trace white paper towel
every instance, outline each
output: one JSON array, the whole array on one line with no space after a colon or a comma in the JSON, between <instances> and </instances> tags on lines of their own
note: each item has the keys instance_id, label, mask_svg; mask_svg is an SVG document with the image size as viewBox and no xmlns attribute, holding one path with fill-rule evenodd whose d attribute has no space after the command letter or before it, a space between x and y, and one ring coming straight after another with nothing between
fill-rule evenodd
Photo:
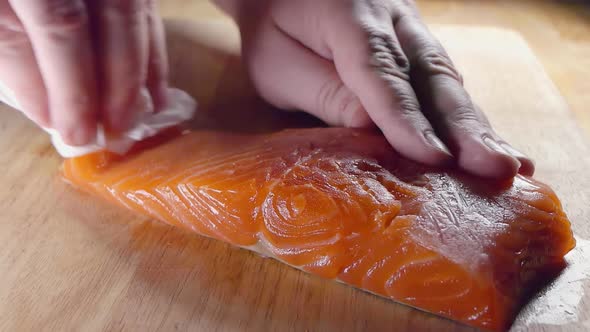
<instances>
[{"instance_id":1,"label":"white paper towel","mask_svg":"<svg viewBox=\"0 0 590 332\"><path fill-rule=\"evenodd\" d=\"M152 101L147 89L143 89L134 110L136 117L130 129L116 137L107 136L102 126L99 125L96 139L88 145L82 146L71 146L64 143L58 132L49 128L43 128L51 137L52 142L58 153L64 158L68 158L80 156L102 150L106 150L117 153L122 154L126 152L132 147L134 143L155 135L163 130L179 124L192 118L197 107L196 101L184 91L178 89L170 88L167 92L168 105L155 114ZM10 106L18 110L22 110L13 92L0 82L0 100Z\"/></svg>"}]
</instances>

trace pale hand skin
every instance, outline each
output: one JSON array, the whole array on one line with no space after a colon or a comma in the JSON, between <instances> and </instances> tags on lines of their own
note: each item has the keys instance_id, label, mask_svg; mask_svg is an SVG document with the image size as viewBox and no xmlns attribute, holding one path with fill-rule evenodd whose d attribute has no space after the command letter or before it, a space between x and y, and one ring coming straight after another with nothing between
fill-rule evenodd
<instances>
[{"instance_id":1,"label":"pale hand skin","mask_svg":"<svg viewBox=\"0 0 590 332\"><path fill-rule=\"evenodd\" d=\"M485 115L473 102L463 86L462 78L444 49L423 23L414 2L409 0L216 0L217 4L235 19L241 30L243 55L251 77L260 95L279 108L307 111L334 126L363 127L377 125L395 149L406 157L430 165L443 165L453 161L466 171L484 177L508 178L518 174L533 175L534 163L499 137L491 127Z\"/></svg>"},{"instance_id":2,"label":"pale hand skin","mask_svg":"<svg viewBox=\"0 0 590 332\"><path fill-rule=\"evenodd\" d=\"M409 158L431 165L443 165L455 161L460 168L479 176L508 178L520 173L530 175L535 171L532 161L503 141L491 128L485 116L472 102L462 84L462 79L444 50L422 22L412 0L215 0L217 4L235 18L241 30L245 62L259 94L278 108L307 111L332 125L354 127L378 126L396 150ZM128 111L138 96L139 88L146 84L158 105L163 103L168 68L161 20L154 7L154 0L0 0L0 76L4 84L13 90L25 113L41 126L56 128L68 144L83 145L94 137L99 122L116 132L125 129L133 115Z\"/></svg>"},{"instance_id":3,"label":"pale hand skin","mask_svg":"<svg viewBox=\"0 0 590 332\"><path fill-rule=\"evenodd\" d=\"M114 132L126 129L133 116L130 112L139 95L140 88L147 86L157 106L164 103L168 72L163 24L155 9L155 0L0 0L0 80L14 92L22 110L40 126L53 128L59 131L65 142L74 145L84 145L96 137L97 124L101 123Z\"/></svg>"}]
</instances>

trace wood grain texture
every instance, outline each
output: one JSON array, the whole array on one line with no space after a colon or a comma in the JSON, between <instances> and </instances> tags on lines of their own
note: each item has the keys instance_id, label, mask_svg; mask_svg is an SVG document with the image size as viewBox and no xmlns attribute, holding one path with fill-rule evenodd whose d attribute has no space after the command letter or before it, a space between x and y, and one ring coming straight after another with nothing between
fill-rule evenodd
<instances>
[{"instance_id":1,"label":"wood grain texture","mask_svg":"<svg viewBox=\"0 0 590 332\"><path fill-rule=\"evenodd\" d=\"M514 30L521 34L537 56L551 78L565 98L576 120L584 130L586 139L590 138L590 113L587 108L590 103L590 85L587 80L590 75L590 1L586 0L482 0L478 1L466 0L417 0L425 20L431 24L458 24L470 26L487 26L504 28Z\"/></svg>"},{"instance_id":2,"label":"wood grain texture","mask_svg":"<svg viewBox=\"0 0 590 332\"><path fill-rule=\"evenodd\" d=\"M1 184L0 203L0 331L110 330L165 331L177 330L264 331L363 331L367 330L426 331L467 331L472 329L376 297L351 288L302 273L274 261L139 217L77 192L61 181L58 175L60 159L53 151L47 137L18 114L3 107L0 113ZM436 31L465 75L467 86L477 102L487 110L498 130L518 147L538 160L538 178L552 185L563 200L579 238L590 238L589 218L590 178L586 173L590 163L590 152L565 103L530 50L518 35L497 29L438 26ZM224 110L239 107L255 110L263 106L249 88L236 56L238 40L231 25L215 21L196 24L173 22L169 28L173 81L198 97L202 105L201 117L214 118ZM573 263L561 278L526 310L515 326L514 331L582 331L590 326L590 298L584 291L590 289L586 241L581 241L582 246L571 256ZM547 313L548 303L556 299L558 304ZM188 13L200 5L195 4L183 10ZM575 289L573 295L562 289Z\"/></svg>"}]
</instances>

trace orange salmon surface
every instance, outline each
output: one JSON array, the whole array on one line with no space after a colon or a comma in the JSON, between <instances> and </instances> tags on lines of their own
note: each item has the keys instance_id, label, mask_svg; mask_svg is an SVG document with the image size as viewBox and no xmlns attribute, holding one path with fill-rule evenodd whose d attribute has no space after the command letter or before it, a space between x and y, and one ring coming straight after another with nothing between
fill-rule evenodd
<instances>
[{"instance_id":1,"label":"orange salmon surface","mask_svg":"<svg viewBox=\"0 0 590 332\"><path fill-rule=\"evenodd\" d=\"M292 129L270 134L236 134L214 131L194 131L158 144L147 144L124 157L103 152L64 161L63 171L65 178L79 188L107 199L116 204L173 225L275 258L294 267L325 278L334 279L401 303L478 327L496 330L507 329L530 294L558 273L565 265L564 257L575 245L570 225L557 197L549 187L528 177L519 176L507 182L483 180L455 171L429 168L399 157L381 135L369 131L333 128Z\"/></svg>"}]
</instances>

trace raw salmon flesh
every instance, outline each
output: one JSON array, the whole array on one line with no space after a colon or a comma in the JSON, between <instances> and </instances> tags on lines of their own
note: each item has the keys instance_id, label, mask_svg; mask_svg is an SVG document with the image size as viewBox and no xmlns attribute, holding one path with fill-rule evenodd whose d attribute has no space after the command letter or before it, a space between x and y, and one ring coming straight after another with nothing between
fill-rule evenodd
<instances>
[{"instance_id":1,"label":"raw salmon flesh","mask_svg":"<svg viewBox=\"0 0 590 332\"><path fill-rule=\"evenodd\" d=\"M318 129L292 129L270 134L235 134L216 131L196 131L160 142L146 142L124 157L104 152L66 160L63 169L65 178L76 186L125 207L178 227L261 253L318 276L337 280L387 298L477 327L495 330L507 329L532 290L547 281L564 267L564 257L575 245L570 225L557 197L549 187L528 177L518 176L512 181L501 183L478 179L455 171L431 169L409 161L397 155L381 135L363 130L322 128Z\"/></svg>"}]
</instances>

